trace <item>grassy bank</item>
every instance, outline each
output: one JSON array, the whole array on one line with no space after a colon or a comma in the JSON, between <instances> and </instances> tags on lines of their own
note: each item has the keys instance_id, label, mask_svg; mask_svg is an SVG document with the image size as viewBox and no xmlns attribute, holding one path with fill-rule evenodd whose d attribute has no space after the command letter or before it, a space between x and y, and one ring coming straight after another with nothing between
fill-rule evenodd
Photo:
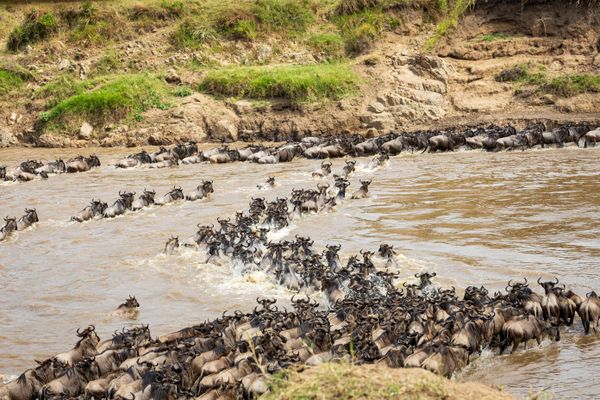
<instances>
[{"instance_id":1,"label":"grassy bank","mask_svg":"<svg viewBox=\"0 0 600 400\"><path fill-rule=\"evenodd\" d=\"M145 74L132 74L87 81L83 84L76 84L68 87L57 84L45 87L43 93L47 95L52 93L52 100L57 103L47 111L41 114L40 119L44 126L53 130L74 131L84 119L93 124L101 125L109 121L120 120L126 118L133 120L141 118L141 113L151 108L166 108L171 94L165 83L159 77ZM94 85L98 87L89 88Z\"/></svg>"},{"instance_id":2,"label":"grassy bank","mask_svg":"<svg viewBox=\"0 0 600 400\"><path fill-rule=\"evenodd\" d=\"M498 82L512 82L515 86L515 93L519 94L526 91L542 94L549 93L564 97L569 97L584 93L600 93L600 75L586 74L566 74L553 77L549 77L546 71L545 67L526 63L511 68L503 71L495 77Z\"/></svg>"},{"instance_id":3,"label":"grassy bank","mask_svg":"<svg viewBox=\"0 0 600 400\"><path fill-rule=\"evenodd\" d=\"M331 363L299 371L289 371L275 378L271 393L264 398L268 400L274 400L345 399L349 400L358 399L381 399L426 400L443 399L447 400L472 399L492 400L511 399L510 395L477 383L458 383L433 374L421 369L390 369L383 365L368 365L356 366L349 364L337 364Z\"/></svg>"},{"instance_id":4,"label":"grassy bank","mask_svg":"<svg viewBox=\"0 0 600 400\"><path fill-rule=\"evenodd\" d=\"M343 98L355 92L359 81L358 77L347 64L320 64L316 65L288 65L244 67L233 67L208 71L199 88L207 93L224 96L243 97L257 99L284 98L289 100L296 104L323 100L327 99L334 100Z\"/></svg>"}]
</instances>

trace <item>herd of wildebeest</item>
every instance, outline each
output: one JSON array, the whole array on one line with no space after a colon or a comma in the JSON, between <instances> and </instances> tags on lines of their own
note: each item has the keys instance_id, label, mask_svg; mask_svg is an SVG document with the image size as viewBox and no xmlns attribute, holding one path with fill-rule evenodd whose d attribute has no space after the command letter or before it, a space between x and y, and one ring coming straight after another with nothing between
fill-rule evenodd
<instances>
[{"instance_id":1,"label":"herd of wildebeest","mask_svg":"<svg viewBox=\"0 0 600 400\"><path fill-rule=\"evenodd\" d=\"M273 234L301 218L317 218L313 214L330 211L345 201L367 198L372 180L360 180L360 186L347 195L356 162L348 158L340 171L332 171L332 164L325 160L311 175L320 180L315 189L293 189L288 198L252 198L248 209L226 218L217 218L217 225L199 224L195 236L185 240L170 237L163 252L172 257L182 250L198 252L198 262L219 266L229 265L245 274L262 271L293 293L290 309L276 304L276 299L259 298L253 311L230 310L219 317L154 339L147 324L114 332L111 338L100 340L93 325L77 332L79 339L70 351L45 359L7 385L10 400L43 399L110 399L135 400L256 398L269 390L272 375L285 368L346 360L355 363L379 363L392 367L419 367L449 377L460 370L485 349L503 354L510 345L512 353L530 341L560 340L561 327L573 325L577 315L586 334L600 332L600 298L594 291L579 294L556 279L536 281L542 290L538 294L526 279L509 281L504 291L491 292L483 286L469 286L460 294L454 287L443 288L433 282L436 273L422 272L402 279L394 246L382 243L377 249L366 249L341 261L341 245L327 244L319 248L308 236L273 241ZM226 147L200 152L194 143L182 144L150 154L142 151L117 162L116 166L129 168L140 165L173 166L179 163L247 161L270 163L291 161L294 157L323 158L350 156L375 156L369 164L372 173L391 156L407 150L452 150L462 145L489 150L514 149L542 144L574 142L585 148L600 139L600 130L591 131L585 124L562 126L549 132L539 123L517 133L512 127L490 127L460 132L395 134L364 140L352 136L325 140L312 138L271 148L256 146L233 150ZM146 190L136 201L132 192L121 193L112 207L96 200L72 219L79 222L96 217L108 218L155 204L160 205L184 198L181 188L176 187L156 202L155 192ZM203 181L187 200L201 199L213 192L212 181ZM117 310L135 310L141 305L131 295ZM270 189L277 183L271 176L259 189Z\"/></svg>"}]
</instances>

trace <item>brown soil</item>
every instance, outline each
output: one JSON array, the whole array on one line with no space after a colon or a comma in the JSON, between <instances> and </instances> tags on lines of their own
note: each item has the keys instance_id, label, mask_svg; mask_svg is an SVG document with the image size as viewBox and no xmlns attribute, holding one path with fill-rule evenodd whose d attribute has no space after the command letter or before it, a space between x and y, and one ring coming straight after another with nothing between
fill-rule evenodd
<instances>
[{"instance_id":1,"label":"brown soil","mask_svg":"<svg viewBox=\"0 0 600 400\"><path fill-rule=\"evenodd\" d=\"M431 33L432 25L423 21L423 12L417 11L407 12L399 28L379 41L371 52L355 60L355 69L365 79L359 95L339 102L293 107L285 101L241 101L233 103L198 93L183 99L172 109L147 111L142 122L129 126L95 127L109 132L104 139L81 140L75 135L40 133L34 126L40 109L34 100L18 99L3 106L0 112L0 144L24 144L43 146L132 146L146 144L166 144L181 141L287 140L309 135L329 135L349 132L373 135L394 130L503 123L524 124L531 121L556 122L584 121L600 125L600 95L584 94L568 98L547 94L515 95L515 83L497 82L494 78L502 70L527 62L544 66L549 78L562 74L579 73L600 74L600 12L597 7L575 7L558 2L540 3L501 2L491 7L479 7L464 18L456 29L439 43L432 55L423 52L424 44ZM167 69L203 55L174 51L168 44L168 34L174 27L166 26L117 46L118 51L150 70ZM66 48L62 43L50 43L44 50L45 57L29 55L15 56L21 64L34 63L46 80L57 74L57 60L81 58L77 65L93 66L101 55L92 48L84 50ZM234 44L229 59L214 60L220 64L237 63L243 58L256 58L263 43ZM274 55L270 62L315 62L315 56L294 44L281 55ZM201 73L178 69L182 82L195 88L201 77ZM487 42L481 38L489 34L502 34L504 38Z\"/></svg>"}]
</instances>

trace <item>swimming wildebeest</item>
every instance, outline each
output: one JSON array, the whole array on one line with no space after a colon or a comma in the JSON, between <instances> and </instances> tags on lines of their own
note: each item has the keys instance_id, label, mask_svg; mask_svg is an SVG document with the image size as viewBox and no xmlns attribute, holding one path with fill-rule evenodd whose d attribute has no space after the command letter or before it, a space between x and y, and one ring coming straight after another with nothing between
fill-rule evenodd
<instances>
[{"instance_id":1,"label":"swimming wildebeest","mask_svg":"<svg viewBox=\"0 0 600 400\"><path fill-rule=\"evenodd\" d=\"M71 221L82 222L87 221L93 218L98 216L102 216L104 212L108 207L107 203L97 200L92 199L92 203L83 209L75 216L71 217Z\"/></svg>"},{"instance_id":2,"label":"swimming wildebeest","mask_svg":"<svg viewBox=\"0 0 600 400\"><path fill-rule=\"evenodd\" d=\"M17 225L16 218L4 217L5 225L1 228L0 229L0 241L3 241L7 237L17 230Z\"/></svg>"},{"instance_id":3,"label":"swimming wildebeest","mask_svg":"<svg viewBox=\"0 0 600 400\"><path fill-rule=\"evenodd\" d=\"M120 198L115 201L112 206L109 207L104 210L103 215L104 218L112 218L124 214L127 210L131 210L132 205L135 193L136 192L122 192L124 193L119 192Z\"/></svg>"},{"instance_id":4,"label":"swimming wildebeest","mask_svg":"<svg viewBox=\"0 0 600 400\"><path fill-rule=\"evenodd\" d=\"M18 230L22 230L27 228L35 223L39 222L38 216L35 207L34 209L30 209L26 208L25 211L25 215L22 216L17 222L17 228Z\"/></svg>"},{"instance_id":5,"label":"swimming wildebeest","mask_svg":"<svg viewBox=\"0 0 600 400\"><path fill-rule=\"evenodd\" d=\"M100 161L96 155L91 155L88 157L79 156L69 160L66 163L66 172L69 173L84 172L89 170L94 167L97 167L101 165Z\"/></svg>"},{"instance_id":6,"label":"swimming wildebeest","mask_svg":"<svg viewBox=\"0 0 600 400\"><path fill-rule=\"evenodd\" d=\"M172 237L166 242L164 253L167 255L172 255L175 250L175 249L179 248L179 238L177 237Z\"/></svg>"},{"instance_id":7,"label":"swimming wildebeest","mask_svg":"<svg viewBox=\"0 0 600 400\"><path fill-rule=\"evenodd\" d=\"M131 206L132 211L136 211L154 204L155 191L148 190L144 189L143 194L137 199L132 203L132 208Z\"/></svg>"},{"instance_id":8,"label":"swimming wildebeest","mask_svg":"<svg viewBox=\"0 0 600 400\"><path fill-rule=\"evenodd\" d=\"M197 187L195 191L192 192L185 196L186 200L191 201L202 199L208 196L209 194L214 193L213 184L212 186L213 181L203 181L202 184Z\"/></svg>"},{"instance_id":9,"label":"swimming wildebeest","mask_svg":"<svg viewBox=\"0 0 600 400\"><path fill-rule=\"evenodd\" d=\"M159 205L163 205L179 200L184 199L185 195L184 197L183 191L181 187L176 187L174 186L172 190L171 190L167 193L157 200L156 199L155 204Z\"/></svg>"},{"instance_id":10,"label":"swimming wildebeest","mask_svg":"<svg viewBox=\"0 0 600 400\"><path fill-rule=\"evenodd\" d=\"M368 195L368 190L370 183L371 185L371 180L361 180L360 183L361 183L361 187L353 194L351 198L354 199L359 199L366 198Z\"/></svg>"}]
</instances>

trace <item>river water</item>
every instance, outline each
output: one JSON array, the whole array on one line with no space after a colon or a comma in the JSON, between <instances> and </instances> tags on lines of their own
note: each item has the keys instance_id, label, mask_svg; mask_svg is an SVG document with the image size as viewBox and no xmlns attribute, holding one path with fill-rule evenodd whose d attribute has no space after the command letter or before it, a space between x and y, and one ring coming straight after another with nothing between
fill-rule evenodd
<instances>
[{"instance_id":1,"label":"river water","mask_svg":"<svg viewBox=\"0 0 600 400\"><path fill-rule=\"evenodd\" d=\"M87 173L52 176L46 181L0 184L0 215L22 216L24 207L37 207L40 223L0 244L0 375L12 376L31 366L34 358L40 359L68 349L76 341L75 329L94 323L102 339L122 326L149 322L154 337L220 315L223 310L251 309L257 295L277 297L283 301L291 294L261 275L244 276L227 265L204 265L197 254L189 251L169 258L160 253L169 235L192 236L197 223L209 223L247 207L252 196L287 196L293 188L313 187L318 183L309 176L319 162L301 159L278 165L235 164L182 166L172 169L154 170L144 169L118 170L108 165L130 150L94 149L104 166ZM359 159L357 172L351 179L350 193L359 187L358 179L374 178L368 199L343 202L334 212L304 217L279 235L310 235L318 249L335 242L342 245L342 256L369 248L374 250L383 242L395 245L401 261L401 276L408 278L422 270L437 271L436 282L444 286L482 285L500 291L510 278L526 277L533 283L539 276L556 277L582 295L600 286L600 150L569 148L500 153L458 152L450 154L400 155L376 171L365 167L370 159ZM463 380L476 380L505 387L510 392L522 397L544 389L561 398L600 398L600 388L592 377L600 375L600 335L584 337L578 317L575 326L566 330L560 343L546 344L514 355L494 356L485 352L456 378ZM160 195L176 184L188 192L204 179L214 179L215 194L211 199L147 209L110 220L96 220L81 224L66 222L93 198L112 203L120 190L155 189ZM0 149L0 164L15 165L24 159L53 159L92 151L53 149ZM124 320L110 313L130 294L136 295L141 305L137 321ZM255 188L270 175L275 176L279 186L266 192ZM341 170L344 160L334 160L334 172Z\"/></svg>"}]
</instances>

